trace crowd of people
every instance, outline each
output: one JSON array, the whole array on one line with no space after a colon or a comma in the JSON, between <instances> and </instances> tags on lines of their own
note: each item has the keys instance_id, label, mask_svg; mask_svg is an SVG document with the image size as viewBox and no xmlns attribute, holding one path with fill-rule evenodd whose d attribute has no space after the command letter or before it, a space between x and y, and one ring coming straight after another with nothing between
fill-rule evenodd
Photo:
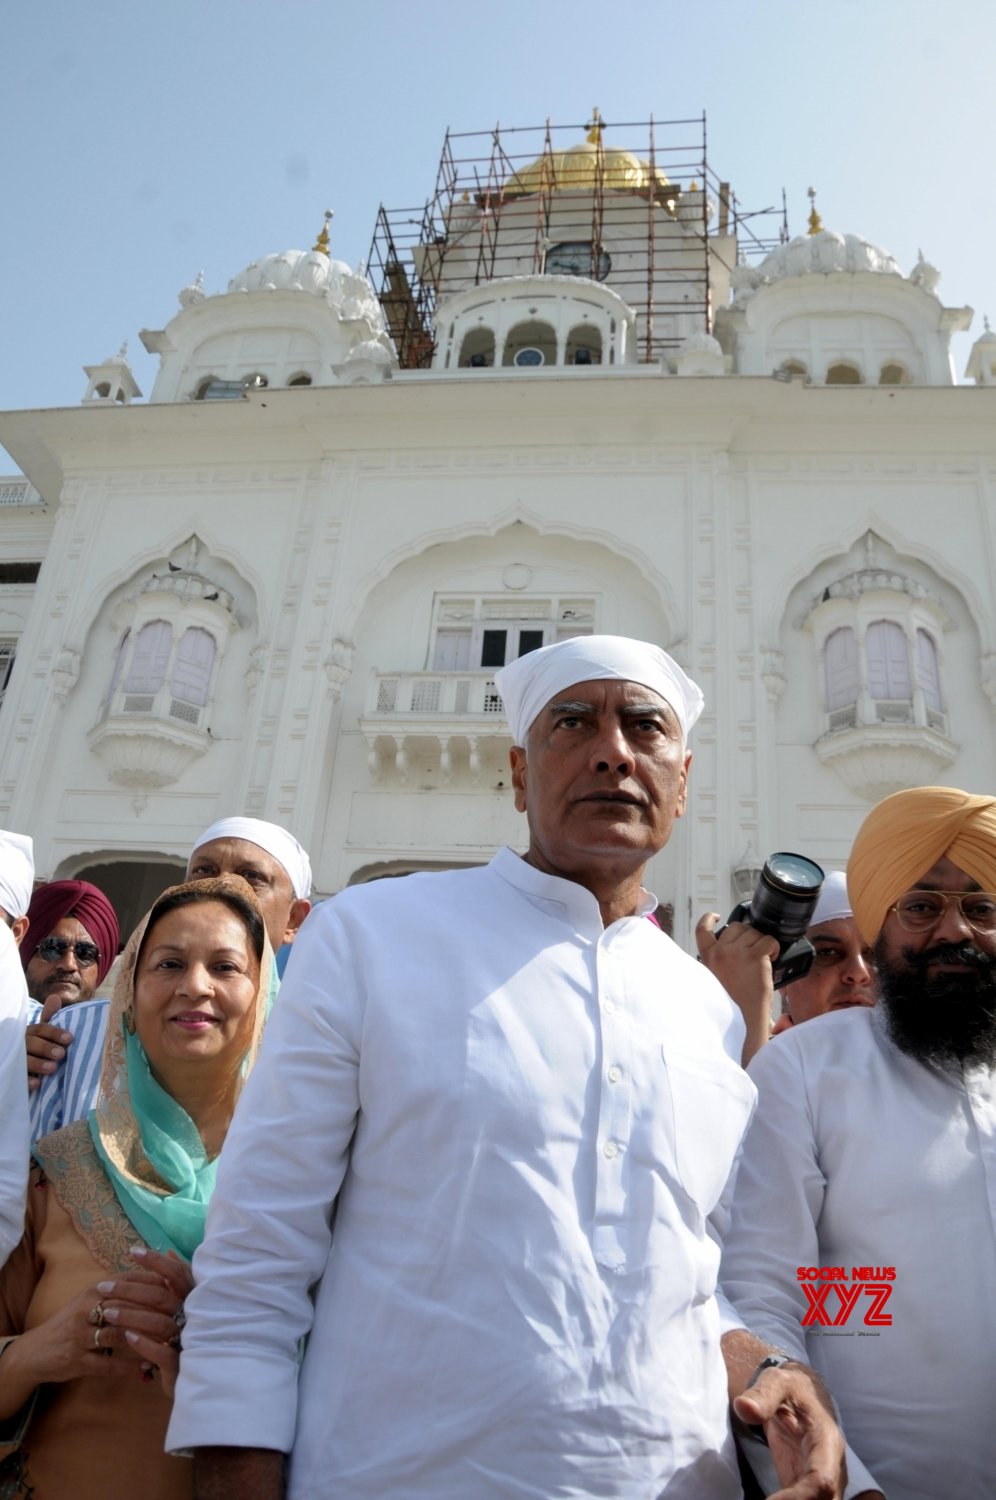
<instances>
[{"instance_id":1,"label":"crowd of people","mask_svg":"<svg viewBox=\"0 0 996 1500\"><path fill-rule=\"evenodd\" d=\"M123 946L112 902L87 881L36 882L29 836L0 833L0 1479L1 1500L191 1500L582 1500L726 1500L775 1494L786 1500L989 1500L996 1489L995 1358L986 1318L996 1272L996 798L932 786L893 794L864 819L844 871L828 874L811 920L812 969L775 995L772 936L707 912L697 926L698 962L658 930L642 874L684 812L701 691L659 647L606 635L565 641L528 654L495 674L512 733L512 787L529 833L525 856L502 848L488 866L354 886L312 910L309 855L286 829L254 818L224 817L195 840L183 881L162 894ZM273 954L294 944L283 982Z\"/></svg>"}]
</instances>

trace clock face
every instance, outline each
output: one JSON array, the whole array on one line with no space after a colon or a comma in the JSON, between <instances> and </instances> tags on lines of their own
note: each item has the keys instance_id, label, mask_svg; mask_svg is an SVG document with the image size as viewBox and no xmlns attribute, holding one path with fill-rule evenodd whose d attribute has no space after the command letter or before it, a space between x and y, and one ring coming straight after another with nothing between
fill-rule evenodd
<instances>
[{"instance_id":1,"label":"clock face","mask_svg":"<svg viewBox=\"0 0 996 1500\"><path fill-rule=\"evenodd\" d=\"M603 282L612 267L610 257L604 250L599 252L593 261L593 248L590 242L566 242L549 247L545 261L545 273L550 274L567 275L592 278Z\"/></svg>"}]
</instances>

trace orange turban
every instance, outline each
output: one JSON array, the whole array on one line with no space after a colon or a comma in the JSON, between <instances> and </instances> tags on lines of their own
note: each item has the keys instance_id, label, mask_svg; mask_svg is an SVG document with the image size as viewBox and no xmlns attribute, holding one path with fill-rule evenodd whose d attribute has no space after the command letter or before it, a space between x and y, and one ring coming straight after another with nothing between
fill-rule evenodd
<instances>
[{"instance_id":1,"label":"orange turban","mask_svg":"<svg viewBox=\"0 0 996 1500\"><path fill-rule=\"evenodd\" d=\"M877 939L890 906L946 855L985 891L996 891L996 799L946 787L920 787L901 791L884 799L867 816L858 833L847 864L847 884L854 916L863 939L870 944Z\"/></svg>"}]
</instances>

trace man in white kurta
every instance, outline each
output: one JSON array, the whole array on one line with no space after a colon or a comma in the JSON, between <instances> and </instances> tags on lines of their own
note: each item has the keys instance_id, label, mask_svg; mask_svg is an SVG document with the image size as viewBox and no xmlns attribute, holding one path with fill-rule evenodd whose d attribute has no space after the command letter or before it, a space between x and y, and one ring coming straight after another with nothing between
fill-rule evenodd
<instances>
[{"instance_id":1,"label":"man in white kurta","mask_svg":"<svg viewBox=\"0 0 996 1500\"><path fill-rule=\"evenodd\" d=\"M738 1066L744 1024L718 984L645 919L656 903L633 887L616 919L606 922L607 897L538 866L540 748L530 784L531 863L506 848L484 869L411 877L348 890L313 914L301 932L263 1048L223 1153L207 1239L195 1259L196 1289L188 1301L181 1375L168 1442L174 1448L292 1450L288 1493L297 1500L493 1500L587 1496L728 1500L740 1495L720 1335L735 1324L714 1293L719 1252L706 1220L722 1190L753 1105L753 1089ZM584 783L600 805L564 809L544 846L562 848L563 826L597 827L598 840L638 842L665 804L668 832L688 766L680 732L660 765L658 708L635 709L649 694L624 682L622 721L591 735L641 741L637 749L596 750ZM226 1480L197 1494L283 1494ZM566 739L585 718L584 705L573 705ZM607 684L579 683L593 699ZM298 1382L298 1347L308 1337Z\"/></svg>"},{"instance_id":2,"label":"man in white kurta","mask_svg":"<svg viewBox=\"0 0 996 1500\"><path fill-rule=\"evenodd\" d=\"M996 1345L991 1324L996 1298L996 1069L993 1064L992 998L978 1000L981 977L993 971L996 931L973 931L952 900L926 935L904 930L893 904L909 889L919 904L939 886L945 894L994 889L996 873L996 802L947 789L920 788L889 799L866 820L848 865L856 916L868 942L877 938L883 998L878 1007L828 1014L781 1036L757 1055L749 1070L760 1094L737 1177L733 1219L723 1254L722 1286L753 1331L820 1368L837 1401L848 1442L852 1493L882 1491L892 1500L989 1500L996 1491ZM917 1055L912 1041L897 1046L890 1005L902 1025L917 973L923 976L923 1036L938 1028L932 1055ZM969 1036L960 1019L976 1003L981 1024ZM900 814L904 814L921 844L904 848ZM938 806L946 821L930 821Z\"/></svg>"},{"instance_id":3,"label":"man in white kurta","mask_svg":"<svg viewBox=\"0 0 996 1500\"><path fill-rule=\"evenodd\" d=\"M30 1157L30 1129L27 1082L23 1061L23 1042L28 1006L27 989L18 949L18 939L23 936L27 926L25 915L31 894L34 867L31 838L0 830L0 1266L23 1235L24 1224L24 1200Z\"/></svg>"}]
</instances>

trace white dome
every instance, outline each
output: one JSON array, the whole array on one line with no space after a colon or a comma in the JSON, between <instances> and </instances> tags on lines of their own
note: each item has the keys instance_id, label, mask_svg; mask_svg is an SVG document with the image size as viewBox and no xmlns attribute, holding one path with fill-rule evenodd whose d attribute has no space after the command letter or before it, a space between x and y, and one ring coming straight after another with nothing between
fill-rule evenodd
<instances>
[{"instance_id":1,"label":"white dome","mask_svg":"<svg viewBox=\"0 0 996 1500\"><path fill-rule=\"evenodd\" d=\"M682 342L678 351L679 356L690 354L710 354L723 358L723 350L717 339L701 329L690 334Z\"/></svg>"},{"instance_id":2,"label":"white dome","mask_svg":"<svg viewBox=\"0 0 996 1500\"><path fill-rule=\"evenodd\" d=\"M338 311L345 321L365 319L374 330L382 331L385 327L383 312L371 284L365 275L353 272L347 264L316 250L304 251L294 249L261 257L229 281L228 293L252 293L279 290L304 291L321 298Z\"/></svg>"},{"instance_id":3,"label":"white dome","mask_svg":"<svg viewBox=\"0 0 996 1500\"><path fill-rule=\"evenodd\" d=\"M766 283L804 274L842 272L871 272L901 276L902 272L893 257L885 250L858 236L824 229L815 234L800 235L769 253L757 268L758 278Z\"/></svg>"},{"instance_id":4,"label":"white dome","mask_svg":"<svg viewBox=\"0 0 996 1500\"><path fill-rule=\"evenodd\" d=\"M381 344L374 340L367 340L356 345L349 354L346 362L351 363L355 361L366 360L374 364L385 366L392 366L394 362L388 350Z\"/></svg>"},{"instance_id":5,"label":"white dome","mask_svg":"<svg viewBox=\"0 0 996 1500\"><path fill-rule=\"evenodd\" d=\"M267 255L252 263L229 282L228 292L250 292L274 289L304 290L323 296L340 284L343 278L351 275L350 269L345 263L337 261L318 251L289 250Z\"/></svg>"}]
</instances>

